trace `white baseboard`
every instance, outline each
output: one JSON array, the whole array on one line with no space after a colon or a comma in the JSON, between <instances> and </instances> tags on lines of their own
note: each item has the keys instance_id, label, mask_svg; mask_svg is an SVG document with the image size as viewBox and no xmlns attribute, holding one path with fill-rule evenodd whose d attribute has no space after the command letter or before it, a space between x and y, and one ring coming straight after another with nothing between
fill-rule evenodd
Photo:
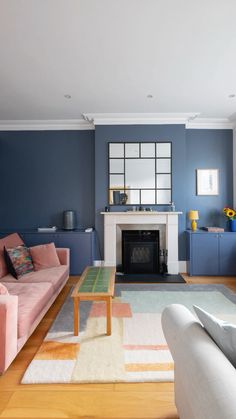
<instances>
[{"instance_id":1,"label":"white baseboard","mask_svg":"<svg viewBox=\"0 0 236 419\"><path fill-rule=\"evenodd\" d=\"M179 261L178 264L179 268L179 272L182 273L186 273L187 271L187 262L185 261ZM104 260L96 260L93 262L93 266L105 266Z\"/></svg>"},{"instance_id":2,"label":"white baseboard","mask_svg":"<svg viewBox=\"0 0 236 419\"><path fill-rule=\"evenodd\" d=\"M182 273L186 273L187 271L187 262L185 261L179 261L179 272Z\"/></svg>"}]
</instances>

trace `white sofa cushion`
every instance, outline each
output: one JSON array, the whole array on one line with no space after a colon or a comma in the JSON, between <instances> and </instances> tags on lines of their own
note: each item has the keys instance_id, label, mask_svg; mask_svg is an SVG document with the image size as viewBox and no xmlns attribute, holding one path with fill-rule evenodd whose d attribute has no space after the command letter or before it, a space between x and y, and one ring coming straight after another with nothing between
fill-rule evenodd
<instances>
[{"instance_id":1,"label":"white sofa cushion","mask_svg":"<svg viewBox=\"0 0 236 419\"><path fill-rule=\"evenodd\" d=\"M236 367L236 325L228 323L228 322L218 319L204 310L199 307L194 305L194 309L199 319L203 325L205 329L222 351L232 364Z\"/></svg>"}]
</instances>

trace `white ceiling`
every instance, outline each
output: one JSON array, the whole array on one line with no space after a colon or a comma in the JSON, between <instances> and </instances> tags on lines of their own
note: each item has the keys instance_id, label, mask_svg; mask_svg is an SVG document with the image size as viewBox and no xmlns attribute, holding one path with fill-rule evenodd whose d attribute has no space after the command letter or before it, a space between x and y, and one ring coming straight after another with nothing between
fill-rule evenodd
<instances>
[{"instance_id":1,"label":"white ceiling","mask_svg":"<svg viewBox=\"0 0 236 419\"><path fill-rule=\"evenodd\" d=\"M0 120L80 119L82 113L200 113L200 118L228 118L236 112L236 98L229 98L229 94L236 94L236 0L230 0L79 0L0 0ZM70 94L72 99L65 99L64 94ZM154 98L146 98L151 94Z\"/></svg>"}]
</instances>

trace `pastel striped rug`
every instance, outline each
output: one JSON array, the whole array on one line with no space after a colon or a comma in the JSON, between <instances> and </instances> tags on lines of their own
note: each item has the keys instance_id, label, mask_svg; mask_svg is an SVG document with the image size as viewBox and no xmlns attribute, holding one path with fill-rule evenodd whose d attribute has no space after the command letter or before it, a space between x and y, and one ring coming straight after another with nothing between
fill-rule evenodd
<instances>
[{"instance_id":1,"label":"pastel striped rug","mask_svg":"<svg viewBox=\"0 0 236 419\"><path fill-rule=\"evenodd\" d=\"M172 303L182 303L192 311L192 305L196 304L204 309L221 318L236 322L236 304L235 295L223 286L168 284L126 284L116 284L116 296L113 302L112 315L112 336L105 335L106 327L105 306L103 302L82 302L80 310L80 332L78 337L73 336L73 312L72 299L68 296L57 317L30 365L25 372L22 383L90 383L113 382L144 382L173 381L173 360L165 340L161 325L161 314L165 306Z\"/></svg>"}]
</instances>

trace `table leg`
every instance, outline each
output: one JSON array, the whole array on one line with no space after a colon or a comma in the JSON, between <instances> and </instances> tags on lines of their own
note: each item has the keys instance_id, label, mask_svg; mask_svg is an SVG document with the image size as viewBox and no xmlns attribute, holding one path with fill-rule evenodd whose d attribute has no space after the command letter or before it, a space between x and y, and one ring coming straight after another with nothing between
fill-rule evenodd
<instances>
[{"instance_id":1,"label":"table leg","mask_svg":"<svg viewBox=\"0 0 236 419\"><path fill-rule=\"evenodd\" d=\"M112 297L108 297L106 300L107 308L107 335L111 335L111 330L112 314Z\"/></svg>"},{"instance_id":2,"label":"table leg","mask_svg":"<svg viewBox=\"0 0 236 419\"><path fill-rule=\"evenodd\" d=\"M80 315L79 310L79 298L77 297L78 298L74 298L74 335L77 336L78 336L79 332Z\"/></svg>"}]
</instances>

